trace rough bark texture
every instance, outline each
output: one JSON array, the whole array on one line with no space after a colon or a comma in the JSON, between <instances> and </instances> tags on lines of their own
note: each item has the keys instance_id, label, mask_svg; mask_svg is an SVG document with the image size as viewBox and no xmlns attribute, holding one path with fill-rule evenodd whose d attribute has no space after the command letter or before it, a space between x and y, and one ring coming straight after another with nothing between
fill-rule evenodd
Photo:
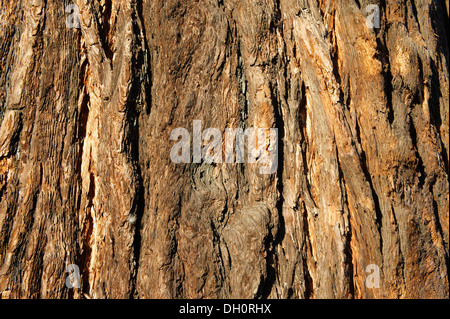
<instances>
[{"instance_id":1,"label":"rough bark texture","mask_svg":"<svg viewBox=\"0 0 450 319\"><path fill-rule=\"evenodd\" d=\"M449 98L448 45L445 25L448 21L448 1L428 0L189 0L0 0L0 294L2 298L449 298L448 269L449 241ZM250 127L279 128L279 164L276 174L260 175L255 164L174 164L168 155L174 144L169 135L176 126L192 130L193 120L202 120L202 128ZM81 12L81 29L67 29L65 7L74 2ZM82 279L80 289L68 289L65 284L68 264L79 265ZM366 286L366 267L372 263L380 267L380 289ZM368 4L380 5L381 28L367 28Z\"/></svg>"}]
</instances>

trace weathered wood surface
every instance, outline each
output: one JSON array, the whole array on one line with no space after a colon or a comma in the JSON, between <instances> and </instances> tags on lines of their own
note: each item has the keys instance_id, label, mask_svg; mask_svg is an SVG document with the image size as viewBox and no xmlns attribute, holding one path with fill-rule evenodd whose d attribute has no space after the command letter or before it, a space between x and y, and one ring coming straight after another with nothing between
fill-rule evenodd
<instances>
[{"instance_id":1,"label":"weathered wood surface","mask_svg":"<svg viewBox=\"0 0 450 319\"><path fill-rule=\"evenodd\" d=\"M0 0L0 294L2 298L439 298L448 297L449 210L449 100L448 45L445 25L448 21L448 1L428 0L131 0L45 0ZM174 164L170 158L170 132L178 126L192 130L193 120L201 120L204 128L248 127L279 128L279 162L276 174L260 175L254 164ZM81 288L66 288L66 267L71 264L80 266ZM66 6L76 3L81 14L80 29L66 27ZM370 3L380 6L380 28L369 28L366 23ZM369 264L380 268L380 288L366 285Z\"/></svg>"}]
</instances>

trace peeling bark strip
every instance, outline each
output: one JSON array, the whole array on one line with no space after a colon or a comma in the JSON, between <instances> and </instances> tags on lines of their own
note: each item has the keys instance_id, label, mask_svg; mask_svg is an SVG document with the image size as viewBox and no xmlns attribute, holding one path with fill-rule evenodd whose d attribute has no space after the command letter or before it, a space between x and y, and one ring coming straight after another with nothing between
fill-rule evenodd
<instances>
[{"instance_id":1,"label":"peeling bark strip","mask_svg":"<svg viewBox=\"0 0 450 319\"><path fill-rule=\"evenodd\" d=\"M449 98L448 45L445 25L448 21L448 2L427 0L354 1L350 0L257 0L237 1L125 0L0 1L0 298L448 298L449 210ZM224 135L227 128L278 128L278 169L275 174L260 174L252 163L172 163L170 133L179 126L192 133L194 120L206 127L219 128ZM80 289L66 287L67 269L80 269ZM74 4L79 12L79 27L68 27L66 7ZM377 17L373 10L379 8L380 24L366 22Z\"/></svg>"}]
</instances>

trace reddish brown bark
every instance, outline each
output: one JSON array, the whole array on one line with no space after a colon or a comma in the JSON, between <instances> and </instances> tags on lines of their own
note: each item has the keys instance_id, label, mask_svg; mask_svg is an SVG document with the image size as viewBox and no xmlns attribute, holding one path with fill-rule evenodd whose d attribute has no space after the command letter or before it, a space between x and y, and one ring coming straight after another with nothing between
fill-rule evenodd
<instances>
[{"instance_id":1,"label":"reddish brown bark","mask_svg":"<svg viewBox=\"0 0 450 319\"><path fill-rule=\"evenodd\" d=\"M448 44L445 25L448 21L448 1L416 0L331 0L197 1L179 0L25 1L0 0L0 296L9 298L448 298L449 106ZM191 132L193 120L202 120L202 128L278 128L278 170L273 174L260 174L256 164L174 164L170 157L172 129L182 126ZM80 29L66 27L67 5L76 4L81 14ZM68 289L66 267L73 264L80 268L81 288ZM367 24L370 3L380 7L380 28L370 28ZM379 289L367 284L370 266L380 268Z\"/></svg>"}]
</instances>

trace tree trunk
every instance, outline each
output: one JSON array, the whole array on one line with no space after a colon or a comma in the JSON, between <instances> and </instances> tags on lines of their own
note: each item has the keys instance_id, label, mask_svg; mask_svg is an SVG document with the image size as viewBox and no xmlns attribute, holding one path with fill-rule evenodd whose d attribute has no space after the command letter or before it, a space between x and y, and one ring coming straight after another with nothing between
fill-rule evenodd
<instances>
[{"instance_id":1,"label":"tree trunk","mask_svg":"<svg viewBox=\"0 0 450 319\"><path fill-rule=\"evenodd\" d=\"M0 296L9 298L448 298L449 210L449 56L445 25L448 21L448 1L428 0L100 0L0 0ZM174 163L170 154L177 141L170 139L174 128L185 128L190 134L190 160L195 147L195 121L201 121L201 129L252 128L278 128L276 172L261 175L259 162ZM76 265L81 273L79 289L66 284L68 265Z\"/></svg>"}]
</instances>

